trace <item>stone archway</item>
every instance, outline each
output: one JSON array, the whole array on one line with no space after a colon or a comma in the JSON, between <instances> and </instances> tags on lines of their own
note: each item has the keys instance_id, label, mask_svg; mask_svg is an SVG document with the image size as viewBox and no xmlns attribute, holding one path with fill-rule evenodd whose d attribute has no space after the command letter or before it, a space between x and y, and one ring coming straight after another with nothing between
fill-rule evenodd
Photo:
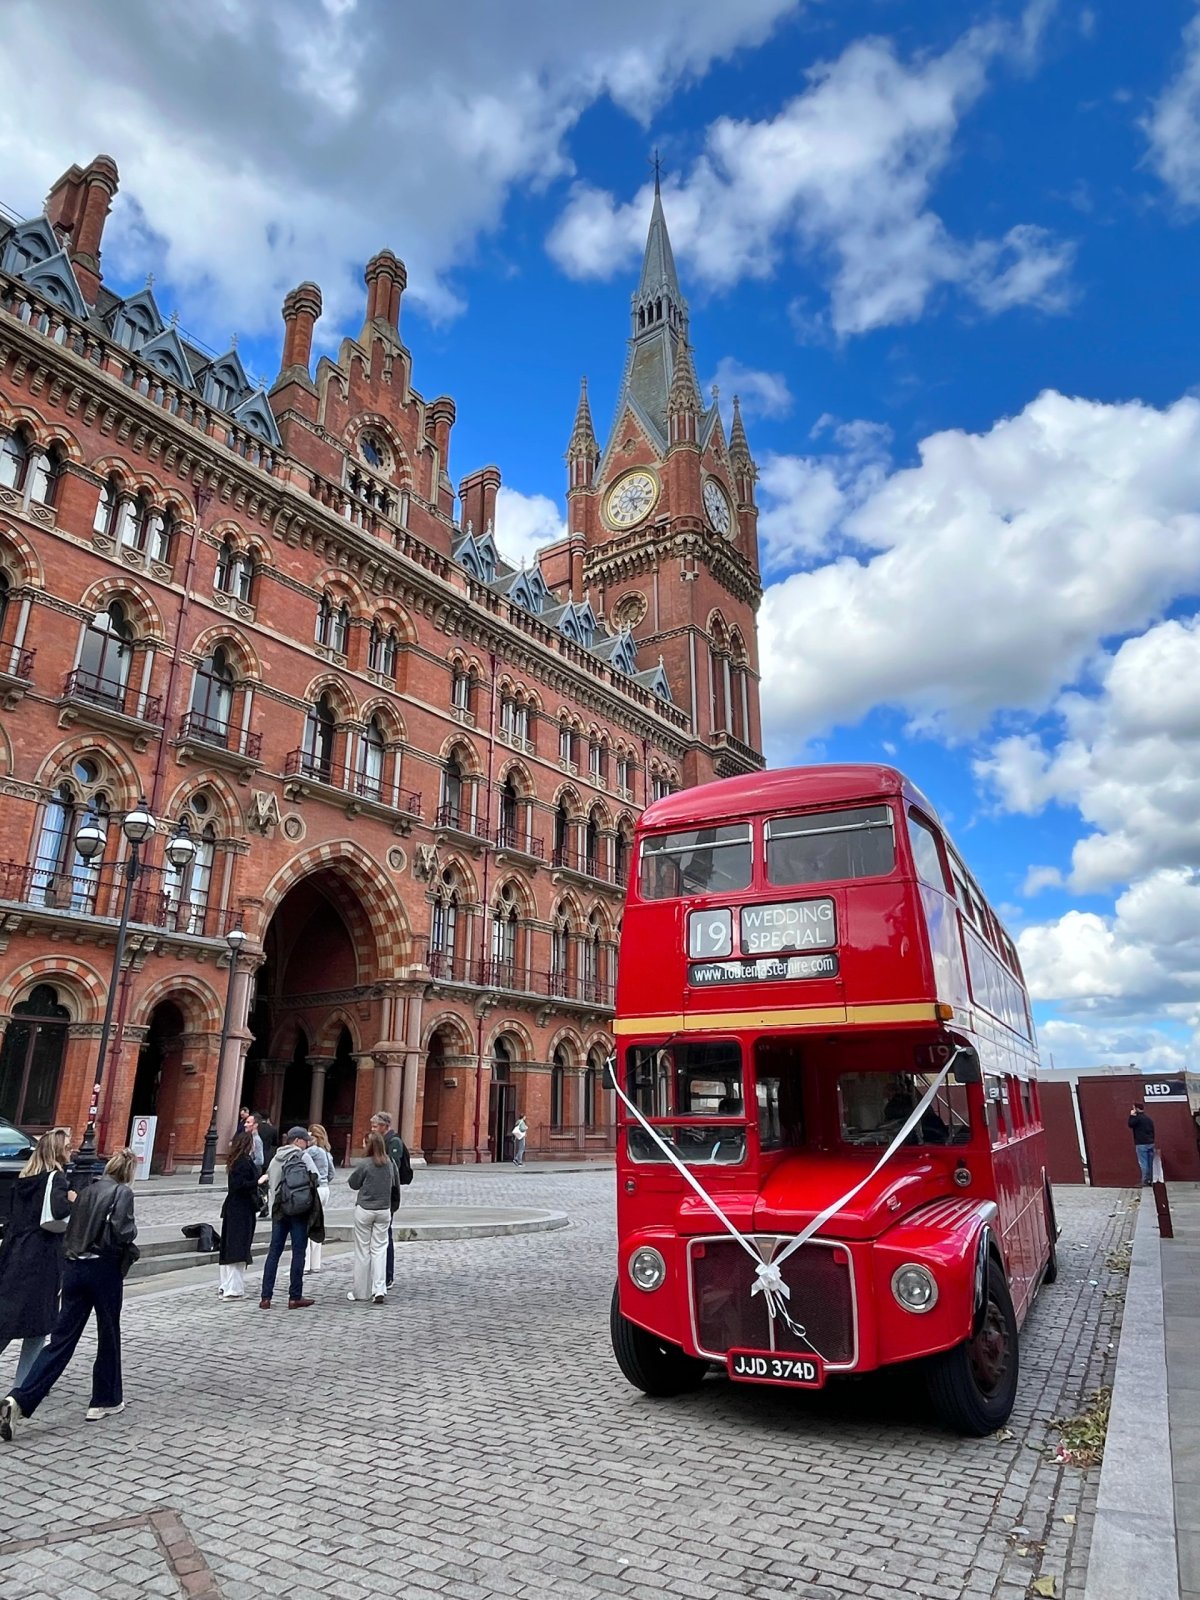
<instances>
[{"instance_id":1,"label":"stone archway","mask_svg":"<svg viewBox=\"0 0 1200 1600\"><path fill-rule=\"evenodd\" d=\"M385 898L384 887L369 884L364 863L356 856L317 861L298 878L290 868L276 881L286 885L263 934L264 959L258 975L250 1022L251 1035L241 1099L268 1114L283 1133L289 1125L322 1121L339 1156L355 1124L358 1074L349 1017L361 1041L385 1039L392 1019L379 980L394 971L395 950L404 947L404 928L390 927L385 945L380 930L380 910Z\"/></svg>"}]
</instances>

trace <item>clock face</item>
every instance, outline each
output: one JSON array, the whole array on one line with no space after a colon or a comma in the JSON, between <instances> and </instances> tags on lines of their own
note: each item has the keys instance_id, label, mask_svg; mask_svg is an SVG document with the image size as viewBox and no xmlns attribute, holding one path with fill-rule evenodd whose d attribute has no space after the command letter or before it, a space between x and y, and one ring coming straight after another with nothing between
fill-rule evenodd
<instances>
[{"instance_id":1,"label":"clock face","mask_svg":"<svg viewBox=\"0 0 1200 1600\"><path fill-rule=\"evenodd\" d=\"M632 527L644 519L653 508L658 498L659 486L654 476L645 470L636 470L627 474L616 483L610 491L605 505L606 517L610 524L618 528Z\"/></svg>"},{"instance_id":2,"label":"clock face","mask_svg":"<svg viewBox=\"0 0 1200 1600\"><path fill-rule=\"evenodd\" d=\"M716 480L709 478L704 485L703 496L705 510L712 528L718 533L728 537L732 529L732 517L728 500Z\"/></svg>"}]
</instances>

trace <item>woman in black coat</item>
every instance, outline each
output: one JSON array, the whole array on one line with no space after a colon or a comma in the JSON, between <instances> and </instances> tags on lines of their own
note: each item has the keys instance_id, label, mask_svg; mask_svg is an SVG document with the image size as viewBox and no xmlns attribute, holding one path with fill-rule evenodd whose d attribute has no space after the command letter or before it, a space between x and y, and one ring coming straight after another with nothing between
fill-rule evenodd
<instances>
[{"instance_id":1,"label":"woman in black coat","mask_svg":"<svg viewBox=\"0 0 1200 1600\"><path fill-rule=\"evenodd\" d=\"M23 1341L14 1383L21 1384L35 1363L57 1319L62 1279L62 1238L74 1194L69 1191L64 1171L70 1156L67 1130L58 1129L42 1135L13 1187L11 1211L0 1250L0 1352L15 1338ZM48 1185L50 1193L51 1228L41 1225Z\"/></svg>"},{"instance_id":2,"label":"woman in black coat","mask_svg":"<svg viewBox=\"0 0 1200 1600\"><path fill-rule=\"evenodd\" d=\"M252 1261L251 1247L256 1223L258 1203L258 1169L253 1159L251 1134L240 1132L232 1140L227 1157L227 1195L222 1207L222 1230L219 1257L220 1284L217 1295L224 1300L239 1300L245 1297L245 1269Z\"/></svg>"}]
</instances>

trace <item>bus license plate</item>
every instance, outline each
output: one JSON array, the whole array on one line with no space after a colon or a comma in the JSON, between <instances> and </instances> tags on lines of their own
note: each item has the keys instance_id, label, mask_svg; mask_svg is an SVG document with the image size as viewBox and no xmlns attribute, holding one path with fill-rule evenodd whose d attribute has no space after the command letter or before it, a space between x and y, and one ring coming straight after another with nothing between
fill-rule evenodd
<instances>
[{"instance_id":1,"label":"bus license plate","mask_svg":"<svg viewBox=\"0 0 1200 1600\"><path fill-rule=\"evenodd\" d=\"M814 1388L822 1387L825 1380L823 1362L817 1357L788 1355L775 1352L760 1352L745 1350L732 1350L727 1353L728 1374L733 1380Z\"/></svg>"}]
</instances>

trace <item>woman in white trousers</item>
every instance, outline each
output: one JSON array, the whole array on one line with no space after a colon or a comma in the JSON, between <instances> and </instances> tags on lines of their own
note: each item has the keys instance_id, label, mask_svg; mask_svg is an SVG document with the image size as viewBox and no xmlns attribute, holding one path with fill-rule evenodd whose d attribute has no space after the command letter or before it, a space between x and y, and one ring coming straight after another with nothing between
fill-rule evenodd
<instances>
[{"instance_id":1,"label":"woman in white trousers","mask_svg":"<svg viewBox=\"0 0 1200 1600\"><path fill-rule=\"evenodd\" d=\"M321 1123L313 1123L310 1128L310 1139L309 1152L323 1174L318 1178L317 1191L323 1214L327 1208L334 1167L334 1162L327 1130ZM307 1246L305 1272L318 1272L322 1271L323 1243L310 1240Z\"/></svg>"},{"instance_id":2,"label":"woman in white trousers","mask_svg":"<svg viewBox=\"0 0 1200 1600\"><path fill-rule=\"evenodd\" d=\"M392 1212L399 1204L399 1177L395 1164L389 1155L383 1137L377 1133L369 1133L364 1140L366 1159L355 1167L349 1178L350 1187L358 1193L354 1215L354 1262L353 1287L347 1298L353 1301L368 1301L380 1306L386 1302L386 1259Z\"/></svg>"}]
</instances>

